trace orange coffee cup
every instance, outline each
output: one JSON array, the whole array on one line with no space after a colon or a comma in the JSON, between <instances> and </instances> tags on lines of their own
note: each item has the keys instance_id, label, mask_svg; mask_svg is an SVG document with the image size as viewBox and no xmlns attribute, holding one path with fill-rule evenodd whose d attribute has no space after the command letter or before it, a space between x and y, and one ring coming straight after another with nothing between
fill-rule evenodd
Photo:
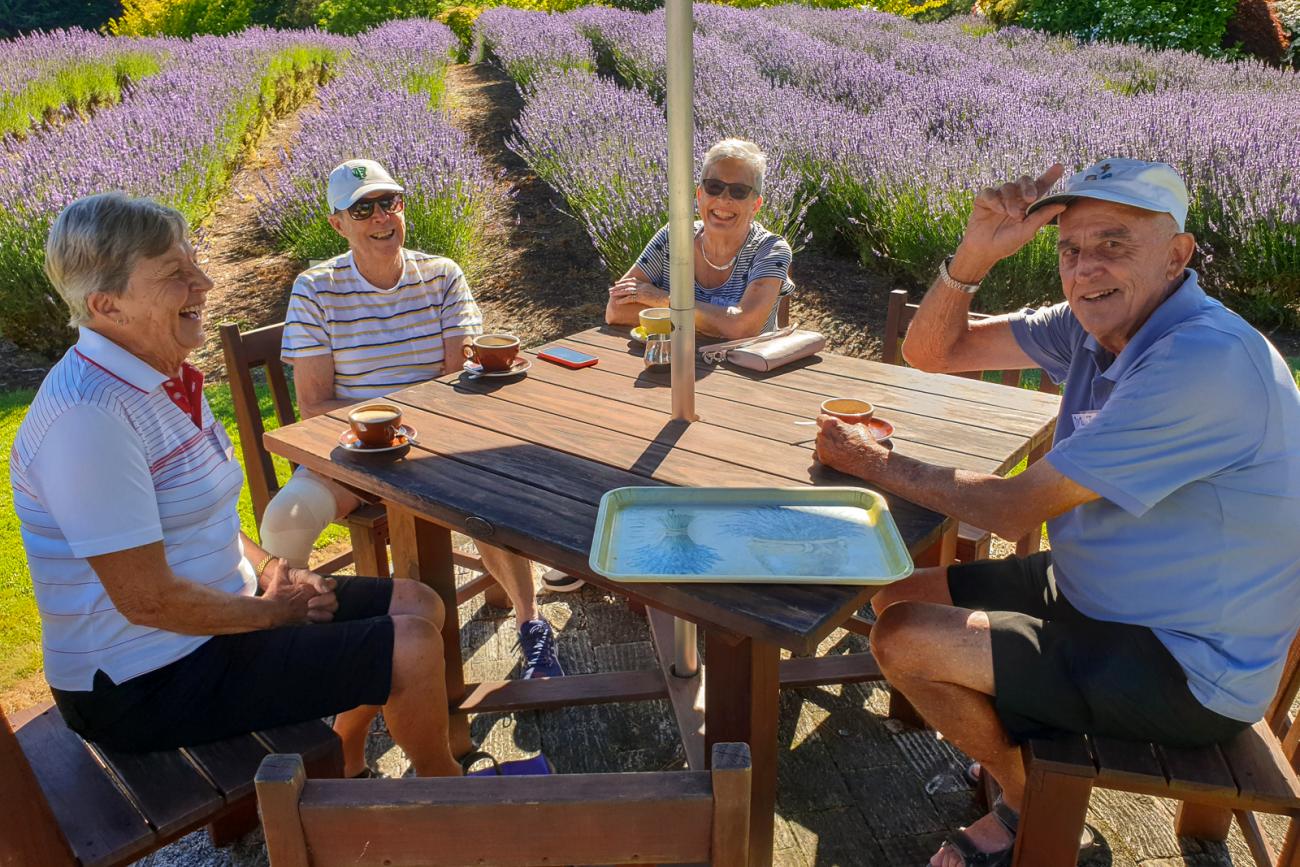
<instances>
[{"instance_id":1,"label":"orange coffee cup","mask_svg":"<svg viewBox=\"0 0 1300 867\"><path fill-rule=\"evenodd\" d=\"M370 448L382 448L391 445L400 433L402 414L401 408L390 404L366 404L351 411L348 416L351 428L362 446Z\"/></svg>"},{"instance_id":2,"label":"orange coffee cup","mask_svg":"<svg viewBox=\"0 0 1300 867\"><path fill-rule=\"evenodd\" d=\"M463 350L466 359L472 360L488 372L498 372L510 369L519 351L520 345L519 337L503 333L477 335L464 345Z\"/></svg>"},{"instance_id":3,"label":"orange coffee cup","mask_svg":"<svg viewBox=\"0 0 1300 867\"><path fill-rule=\"evenodd\" d=\"M874 417L874 406L869 402L861 400L848 398L833 398L825 401L820 405L822 413L829 414L849 424L865 424Z\"/></svg>"}]
</instances>

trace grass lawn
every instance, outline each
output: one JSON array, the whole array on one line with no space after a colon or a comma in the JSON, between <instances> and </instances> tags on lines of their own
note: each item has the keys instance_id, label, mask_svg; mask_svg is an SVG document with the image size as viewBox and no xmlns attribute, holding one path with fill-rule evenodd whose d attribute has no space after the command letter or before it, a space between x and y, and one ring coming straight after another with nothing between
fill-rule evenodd
<instances>
[{"instance_id":1,"label":"grass lawn","mask_svg":"<svg viewBox=\"0 0 1300 867\"><path fill-rule=\"evenodd\" d=\"M20 538L19 523L12 506L12 495L8 483L0 486L0 692L4 692L15 682L40 670L41 660L39 621ZM16 432L34 395L33 391L0 392L0 454L9 455ZM238 432L228 387L224 384L213 384L204 389L213 413L225 426L235 444L235 451L242 463ZM241 524L245 532L256 538L250 495L245 485L239 501ZM258 394L268 429L275 427L268 390L259 381ZM318 543L319 547L343 538L347 531L336 525L329 528ZM1288 359L1297 383L1300 388L1300 356ZM283 459L274 458L281 479L287 478L288 464ZM1014 469L1013 474L1023 469L1023 465Z\"/></svg>"},{"instance_id":2,"label":"grass lawn","mask_svg":"<svg viewBox=\"0 0 1300 867\"><path fill-rule=\"evenodd\" d=\"M0 693L6 692L15 682L40 671L41 666L40 624L21 542L19 523L13 508L10 485L0 485ZM0 454L8 455L18 428L34 395L34 391L0 392ZM234 443L236 456L242 461L239 435L229 389L223 382L206 387L205 392L214 415L224 424ZM246 485L242 490L238 506L242 526L245 532L257 538L249 490ZM258 394L268 429L276 426L271 409L269 391L259 382ZM346 537L345 528L335 525L327 529L318 543L319 547ZM289 470L286 460L274 458L280 479L287 478Z\"/></svg>"}]
</instances>

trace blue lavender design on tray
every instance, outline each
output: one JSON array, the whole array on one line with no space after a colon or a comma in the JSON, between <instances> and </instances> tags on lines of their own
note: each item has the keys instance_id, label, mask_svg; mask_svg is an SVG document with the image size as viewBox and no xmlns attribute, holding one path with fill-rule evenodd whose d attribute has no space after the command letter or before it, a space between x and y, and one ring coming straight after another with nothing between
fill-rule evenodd
<instances>
[{"instance_id":1,"label":"blue lavender design on tray","mask_svg":"<svg viewBox=\"0 0 1300 867\"><path fill-rule=\"evenodd\" d=\"M814 576L839 576L851 573L848 568L849 540L861 530L855 523L831 515L787 507L765 506L746 511L742 516L727 522L724 526L729 534L748 539L747 549L771 575Z\"/></svg>"},{"instance_id":2,"label":"blue lavender design on tray","mask_svg":"<svg viewBox=\"0 0 1300 867\"><path fill-rule=\"evenodd\" d=\"M691 514L670 509L654 517L659 524L658 528L644 524L635 528L636 535L657 537L630 550L627 556L627 568L646 575L667 574L690 575L706 574L721 558L714 548L700 544L691 537L689 531L694 518Z\"/></svg>"}]
</instances>

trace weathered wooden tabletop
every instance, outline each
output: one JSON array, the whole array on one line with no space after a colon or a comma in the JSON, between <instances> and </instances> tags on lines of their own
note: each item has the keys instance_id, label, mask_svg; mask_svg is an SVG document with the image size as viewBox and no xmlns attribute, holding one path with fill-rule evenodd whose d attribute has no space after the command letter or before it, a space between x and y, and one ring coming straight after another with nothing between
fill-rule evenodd
<instances>
[{"instance_id":1,"label":"weathered wooden tabletop","mask_svg":"<svg viewBox=\"0 0 1300 867\"><path fill-rule=\"evenodd\" d=\"M894 448L901 454L952 467L1000 474L1051 439L1058 398L1026 390L826 354L767 375L701 364L697 368L695 424L672 421L668 373L646 370L639 346L619 330L599 327L556 342L598 356L597 366L572 370L535 358L526 376L473 379L457 373L388 395L419 433L418 440L401 458L354 455L338 446L338 436L348 427L344 410L267 433L268 450L385 499L393 528L395 572L429 579L415 561L435 555L443 542L416 529L431 524L512 549L700 625L705 630L705 737L691 719L691 686L667 679L666 691L638 693L637 697L672 697L690 756L700 757L719 739L750 742L754 762L753 863L765 863L771 856L771 813L775 784L775 726L778 689L793 683L835 682L835 676L799 664L824 660L779 660L779 648L810 654L829 632L850 618L874 592L869 587L724 584L613 584L589 573L588 560L599 500L610 489L630 485L753 486L843 485L858 482L814 462L813 429L793 422L812 419L828 396L870 400L895 427ZM948 518L890 497L891 514L917 561L951 535ZM454 702L465 689L450 635L449 693ZM626 693L597 698L594 684L580 700L593 701L632 697ZM670 619L651 620L660 641ZM440 592L453 594L455 589L448 576ZM576 681L567 688L571 700L579 693Z\"/></svg>"}]
</instances>

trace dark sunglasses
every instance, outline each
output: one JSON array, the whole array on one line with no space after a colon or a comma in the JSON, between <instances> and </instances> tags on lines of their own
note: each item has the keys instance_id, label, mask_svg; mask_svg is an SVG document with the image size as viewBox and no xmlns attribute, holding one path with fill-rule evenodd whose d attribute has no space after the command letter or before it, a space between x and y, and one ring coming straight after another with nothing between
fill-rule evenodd
<instances>
[{"instance_id":1,"label":"dark sunglasses","mask_svg":"<svg viewBox=\"0 0 1300 867\"><path fill-rule=\"evenodd\" d=\"M370 219L377 204L385 213L396 214L404 211L404 199L402 193L393 193L374 199L366 199L358 201L348 207L347 211L353 220L362 221Z\"/></svg>"},{"instance_id":2,"label":"dark sunglasses","mask_svg":"<svg viewBox=\"0 0 1300 867\"><path fill-rule=\"evenodd\" d=\"M715 178L707 178L700 181L700 186L707 195L715 197L721 196L725 190L731 199L738 200L746 200L753 192L755 187L739 183L727 183Z\"/></svg>"}]
</instances>

